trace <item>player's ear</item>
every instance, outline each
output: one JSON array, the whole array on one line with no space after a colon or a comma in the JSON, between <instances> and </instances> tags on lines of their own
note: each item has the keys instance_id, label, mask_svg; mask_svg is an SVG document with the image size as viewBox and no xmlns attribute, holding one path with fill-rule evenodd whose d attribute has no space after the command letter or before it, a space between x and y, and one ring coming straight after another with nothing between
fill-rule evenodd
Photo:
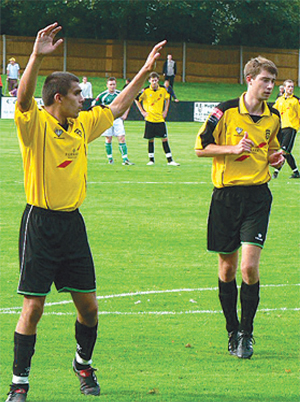
<instances>
[{"instance_id":1,"label":"player's ear","mask_svg":"<svg viewBox=\"0 0 300 402\"><path fill-rule=\"evenodd\" d=\"M54 95L54 101L58 103L61 103L62 99L60 98L62 98L61 94L57 93Z\"/></svg>"},{"instance_id":2,"label":"player's ear","mask_svg":"<svg viewBox=\"0 0 300 402\"><path fill-rule=\"evenodd\" d=\"M253 78L252 75L247 75L246 78L246 83L249 84L250 84Z\"/></svg>"}]
</instances>

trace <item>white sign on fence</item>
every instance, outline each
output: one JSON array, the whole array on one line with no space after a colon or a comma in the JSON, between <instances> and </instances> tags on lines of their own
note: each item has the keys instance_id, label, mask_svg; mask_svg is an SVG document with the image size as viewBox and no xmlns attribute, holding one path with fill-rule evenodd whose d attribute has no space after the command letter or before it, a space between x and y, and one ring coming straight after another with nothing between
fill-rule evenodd
<instances>
[{"instance_id":1,"label":"white sign on fence","mask_svg":"<svg viewBox=\"0 0 300 402\"><path fill-rule=\"evenodd\" d=\"M6 119L14 119L15 104L17 100L17 98L15 97L2 97L1 100L1 118ZM39 107L43 105L42 99L40 98L35 98Z\"/></svg>"},{"instance_id":2,"label":"white sign on fence","mask_svg":"<svg viewBox=\"0 0 300 402\"><path fill-rule=\"evenodd\" d=\"M195 102L194 105L194 121L201 122L205 122L208 117L212 111L214 107L218 105L220 103L212 102Z\"/></svg>"}]
</instances>

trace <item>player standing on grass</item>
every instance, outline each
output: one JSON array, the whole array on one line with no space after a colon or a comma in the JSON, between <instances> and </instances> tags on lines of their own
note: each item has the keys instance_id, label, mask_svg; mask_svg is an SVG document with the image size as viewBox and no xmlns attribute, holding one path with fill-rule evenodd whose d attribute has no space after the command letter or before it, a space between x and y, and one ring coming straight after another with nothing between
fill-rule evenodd
<instances>
[{"instance_id":1,"label":"player standing on grass","mask_svg":"<svg viewBox=\"0 0 300 402\"><path fill-rule=\"evenodd\" d=\"M129 112L129 108L120 118L114 120L113 126L111 127L102 134L105 138L105 146L109 165L114 163L112 151L112 140L113 136L118 138L119 145L119 149L122 156L122 165L134 165L134 163L130 162L128 158L127 151L127 147L125 139L125 134L124 121L127 117ZM94 105L102 105L107 106L111 104L114 100L114 99L122 92L116 89L116 80L113 76L107 79L107 90L104 91L97 96L94 102Z\"/></svg>"},{"instance_id":2,"label":"player standing on grass","mask_svg":"<svg viewBox=\"0 0 300 402\"><path fill-rule=\"evenodd\" d=\"M159 86L159 76L156 72L152 72L149 77L150 86L144 89L142 93L137 97L136 104L145 120L145 127L144 138L148 140L148 151L149 161L146 165L152 165L155 163L154 154L154 138L161 138L164 151L169 165L172 166L181 166L173 160L168 140L167 128L165 121L168 112L170 100L170 96L166 89L166 88Z\"/></svg>"},{"instance_id":3,"label":"player standing on grass","mask_svg":"<svg viewBox=\"0 0 300 402\"><path fill-rule=\"evenodd\" d=\"M294 95L294 82L291 80L286 80L284 83L284 87L285 91L283 95L278 98L273 106L280 112L282 123L282 129L279 138L278 138L282 149L285 151L285 156L288 164L292 170L292 175L289 177L292 179L299 179L300 175L295 159L291 153L293 148L297 133L300 127L300 102L299 98ZM275 169L273 174L273 178L277 179L280 169Z\"/></svg>"},{"instance_id":4,"label":"player standing on grass","mask_svg":"<svg viewBox=\"0 0 300 402\"><path fill-rule=\"evenodd\" d=\"M240 98L221 103L213 111L198 133L195 148L198 157L213 157L212 179L214 186L208 222L208 250L219 253L219 297L225 317L229 340L228 349L231 354L243 358L250 358L253 353L253 323L259 302L259 261L267 232L272 196L267 183L270 179L269 164L274 167L280 167L284 162L283 151L278 151L280 147L277 138L280 128L280 117L278 111L268 106L267 101L272 92L277 74L277 68L273 62L259 56L249 61L245 66L244 74L247 85L247 92L243 93ZM241 259L242 283L240 291L241 311L241 319L239 323L237 311L237 297L238 293L236 279L240 246L242 246Z\"/></svg>"},{"instance_id":5,"label":"player standing on grass","mask_svg":"<svg viewBox=\"0 0 300 402\"><path fill-rule=\"evenodd\" d=\"M24 295L23 307L14 336L14 356L12 385L6 401L25 402L29 386L29 376L31 361L35 348L37 325L43 313L44 303L53 282L59 292L70 292L77 311L75 330L77 349L72 368L80 381L82 393L88 395L100 395L100 388L91 365L92 354L97 337L98 311L94 265L87 238L84 221L78 209L86 196L87 162L87 145L113 124L114 118L118 118L128 109L142 87L158 56L158 52L166 42L162 42L154 47L143 67L132 81L109 107L94 107L91 111L81 112L84 99L82 96L78 78L72 74L59 72L52 74L46 78L43 88L44 109L39 110L33 97L40 67L44 57L53 53L64 40L60 39L55 42L55 36L62 28L55 23L39 31L27 66L20 82L16 107L15 117L23 160L27 203L23 216L20 231L20 279L17 293Z\"/></svg>"}]
</instances>

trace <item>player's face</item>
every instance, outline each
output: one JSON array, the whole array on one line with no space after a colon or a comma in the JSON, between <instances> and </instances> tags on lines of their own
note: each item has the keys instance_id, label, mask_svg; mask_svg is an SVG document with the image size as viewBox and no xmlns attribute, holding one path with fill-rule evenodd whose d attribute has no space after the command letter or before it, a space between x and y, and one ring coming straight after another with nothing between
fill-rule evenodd
<instances>
[{"instance_id":1,"label":"player's face","mask_svg":"<svg viewBox=\"0 0 300 402\"><path fill-rule=\"evenodd\" d=\"M249 87L248 87L253 97L260 101L267 100L270 96L274 87L275 83L276 75L269 72L265 70L262 70L260 74L258 74L255 78L249 77L248 81Z\"/></svg>"},{"instance_id":2,"label":"player's face","mask_svg":"<svg viewBox=\"0 0 300 402\"><path fill-rule=\"evenodd\" d=\"M158 87L159 79L155 77L153 77L149 79L151 89L155 90L159 88Z\"/></svg>"},{"instance_id":3,"label":"player's face","mask_svg":"<svg viewBox=\"0 0 300 402\"><path fill-rule=\"evenodd\" d=\"M111 93L114 93L116 89L116 81L108 81L107 84L108 91Z\"/></svg>"},{"instance_id":4,"label":"player's face","mask_svg":"<svg viewBox=\"0 0 300 402\"><path fill-rule=\"evenodd\" d=\"M79 114L79 113L82 109L84 99L81 92L81 89L78 82L72 82L71 87L68 92L66 96L61 96L61 108L60 110L62 115L66 118L70 117L73 118L77 118Z\"/></svg>"},{"instance_id":5,"label":"player's face","mask_svg":"<svg viewBox=\"0 0 300 402\"><path fill-rule=\"evenodd\" d=\"M294 91L294 84L292 83L287 83L285 87L285 91L287 95L292 95Z\"/></svg>"}]
</instances>

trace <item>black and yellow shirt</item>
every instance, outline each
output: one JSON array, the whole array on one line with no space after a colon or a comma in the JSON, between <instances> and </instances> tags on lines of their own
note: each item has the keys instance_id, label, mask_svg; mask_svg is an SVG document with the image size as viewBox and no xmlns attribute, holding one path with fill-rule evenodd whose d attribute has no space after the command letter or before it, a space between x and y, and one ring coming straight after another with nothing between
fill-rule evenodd
<instances>
[{"instance_id":1,"label":"black and yellow shirt","mask_svg":"<svg viewBox=\"0 0 300 402\"><path fill-rule=\"evenodd\" d=\"M300 99L293 94L290 96L284 95L279 97L275 102L274 107L280 112L282 128L292 128L298 131L300 127Z\"/></svg>"},{"instance_id":2,"label":"black and yellow shirt","mask_svg":"<svg viewBox=\"0 0 300 402\"><path fill-rule=\"evenodd\" d=\"M138 96L137 100L143 105L143 109L149 114L145 119L145 120L153 123L164 122L163 114L165 101L170 98L170 96L166 89L163 87L158 86L158 90L154 90L149 87L145 88L142 93Z\"/></svg>"},{"instance_id":3,"label":"black and yellow shirt","mask_svg":"<svg viewBox=\"0 0 300 402\"><path fill-rule=\"evenodd\" d=\"M87 167L87 148L89 143L98 137L113 124L114 119L110 109L98 106L87 112L82 111L76 119L68 119L68 127L67 131L61 126L57 120L44 109L39 109L35 100L32 98L31 107L27 112L22 113L16 103L15 118L23 161L24 171L24 179L27 202L32 205L47 209L65 211L73 211L81 205L86 195Z\"/></svg>"},{"instance_id":4,"label":"black and yellow shirt","mask_svg":"<svg viewBox=\"0 0 300 402\"><path fill-rule=\"evenodd\" d=\"M237 145L247 131L249 139L253 141L254 145L251 150L251 153L244 153L240 155L221 155L213 158L212 179L215 187L220 188L230 186L244 186L259 185L268 182L271 178L269 170L268 155L268 150L278 150L280 147L277 139L277 135L280 129L280 117L278 111L272 108L264 101L262 116L251 116L245 106L244 94L238 99L232 100L222 103L215 107L206 122L201 128L197 136L195 149L203 150L208 144L225 145Z\"/></svg>"}]
</instances>

